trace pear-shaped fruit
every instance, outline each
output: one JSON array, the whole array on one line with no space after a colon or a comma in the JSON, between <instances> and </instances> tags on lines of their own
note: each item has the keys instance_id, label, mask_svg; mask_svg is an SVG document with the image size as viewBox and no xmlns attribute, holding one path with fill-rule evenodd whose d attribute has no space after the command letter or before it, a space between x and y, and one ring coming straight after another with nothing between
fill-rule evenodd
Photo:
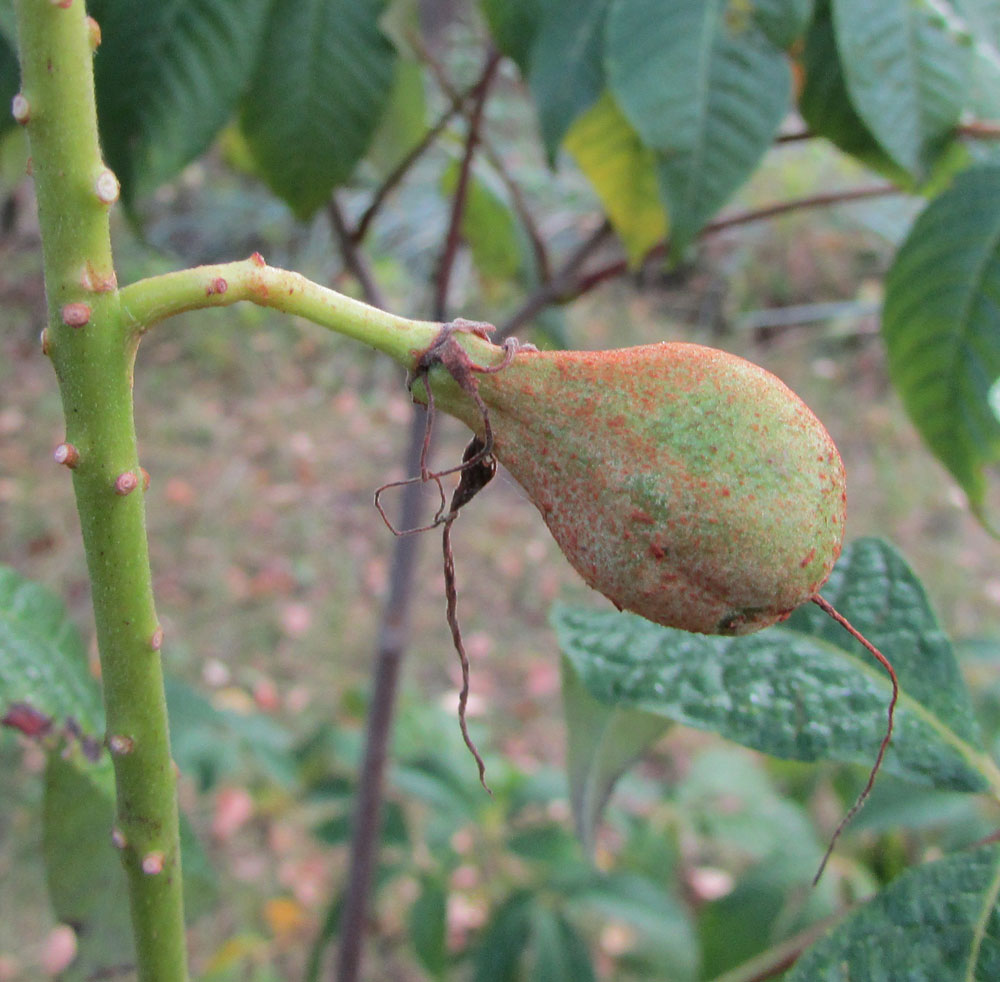
<instances>
[{"instance_id":1,"label":"pear-shaped fruit","mask_svg":"<svg viewBox=\"0 0 1000 982\"><path fill-rule=\"evenodd\" d=\"M565 555L587 583L619 606L664 625L702 633L744 634L777 622L817 593L841 551L846 509L845 475L840 455L824 427L798 396L772 374L732 354L693 344L663 343L618 350L593 352L519 352L503 370L474 376L492 425L495 455L531 497ZM484 436L483 412L439 365L430 376L438 405Z\"/></svg>"}]
</instances>

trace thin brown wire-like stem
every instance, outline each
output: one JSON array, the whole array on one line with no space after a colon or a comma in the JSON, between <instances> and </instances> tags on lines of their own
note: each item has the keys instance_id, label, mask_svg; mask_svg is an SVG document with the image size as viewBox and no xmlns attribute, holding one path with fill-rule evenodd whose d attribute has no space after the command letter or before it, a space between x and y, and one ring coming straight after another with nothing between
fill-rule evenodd
<instances>
[{"instance_id":1,"label":"thin brown wire-like stem","mask_svg":"<svg viewBox=\"0 0 1000 982\"><path fill-rule=\"evenodd\" d=\"M814 885L818 882L823 873L839 837L861 809L872 791L876 777L888 748L893 733L895 710L899 694L899 683L894 669L889 659L827 601L818 594L811 597L812 601L860 642L888 673L892 686L892 693L887 710L887 726L874 763L870 771L866 784L852 806L841 820L833 834L813 880Z\"/></svg>"}]
</instances>

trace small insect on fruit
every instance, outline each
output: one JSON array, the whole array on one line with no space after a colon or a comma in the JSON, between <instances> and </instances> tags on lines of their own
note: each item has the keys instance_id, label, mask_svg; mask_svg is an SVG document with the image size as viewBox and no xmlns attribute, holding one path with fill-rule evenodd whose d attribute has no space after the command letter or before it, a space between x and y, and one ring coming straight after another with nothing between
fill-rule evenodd
<instances>
[{"instance_id":1,"label":"small insect on fruit","mask_svg":"<svg viewBox=\"0 0 1000 982\"><path fill-rule=\"evenodd\" d=\"M890 663L818 594L841 552L846 514L846 478L840 455L825 428L801 399L771 373L735 355L694 344L665 343L598 352L528 350L509 340L502 349L487 342L491 326L461 322L445 325L430 347L415 354L411 390L432 416L437 407L465 422L475 434L479 449L458 471L495 457L526 490L565 555L587 583L622 608L659 624L699 633L732 635L752 633L782 620L803 603L813 601L858 638L891 675L893 690L885 736L864 792L834 835L834 840L867 797L891 737L898 686ZM443 502L435 522L449 529L461 505L446 511ZM423 465L421 479L441 481ZM454 602L449 600L449 620L455 633Z\"/></svg>"}]
</instances>

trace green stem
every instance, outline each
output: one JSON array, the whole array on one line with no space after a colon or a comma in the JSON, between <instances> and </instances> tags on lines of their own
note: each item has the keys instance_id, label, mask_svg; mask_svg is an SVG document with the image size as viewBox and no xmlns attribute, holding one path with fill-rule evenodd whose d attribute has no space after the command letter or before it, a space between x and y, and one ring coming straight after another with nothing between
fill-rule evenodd
<instances>
[{"instance_id":1,"label":"green stem","mask_svg":"<svg viewBox=\"0 0 1000 982\"><path fill-rule=\"evenodd\" d=\"M48 311L44 348L52 359L59 382L66 424L66 441L56 458L71 467L91 583L110 748L113 753L116 781L116 834L127 875L139 977L144 982L183 982L187 977L182 900L175 770L171 760L159 649L162 639L153 605L143 497L144 483L138 457L132 411L131 378L133 348L124 329L112 258L108 212L118 193L117 181L100 158L93 84L91 33L82 0L16 0L23 90L15 101L15 114L28 130L39 211Z\"/></svg>"}]
</instances>

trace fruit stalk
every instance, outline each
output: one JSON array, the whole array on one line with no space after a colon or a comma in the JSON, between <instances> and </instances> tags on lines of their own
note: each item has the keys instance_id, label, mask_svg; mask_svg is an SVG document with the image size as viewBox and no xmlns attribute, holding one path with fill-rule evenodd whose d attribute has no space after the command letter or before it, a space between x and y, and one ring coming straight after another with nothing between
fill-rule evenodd
<instances>
[{"instance_id":1,"label":"fruit stalk","mask_svg":"<svg viewBox=\"0 0 1000 982\"><path fill-rule=\"evenodd\" d=\"M47 303L43 351L51 358L58 378L66 424L66 438L55 458L71 470L90 578L101 667L109 746L113 748L116 785L116 827L107 833L120 848L127 878L139 978L145 982L184 982L187 978L175 774L170 752L160 656L162 638L153 603L143 500L146 476L139 463L132 410L132 361L135 347L127 343L113 266L108 213L118 194L118 181L102 160L98 140L92 64L92 28L81 0L16 0L22 85L14 106L16 119L27 128L39 211Z\"/></svg>"}]
</instances>

